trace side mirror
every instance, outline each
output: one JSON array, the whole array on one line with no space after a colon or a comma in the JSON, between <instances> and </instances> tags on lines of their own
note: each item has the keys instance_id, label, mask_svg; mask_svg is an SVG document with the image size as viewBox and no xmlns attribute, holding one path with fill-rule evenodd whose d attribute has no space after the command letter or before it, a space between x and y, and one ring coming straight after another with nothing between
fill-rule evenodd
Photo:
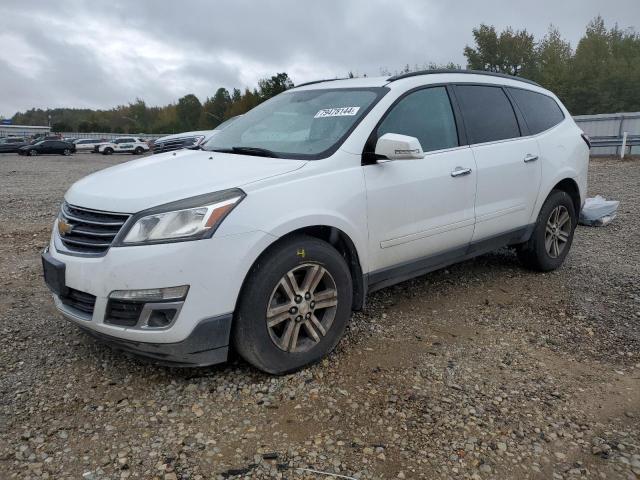
<instances>
[{"instance_id":1,"label":"side mirror","mask_svg":"<svg viewBox=\"0 0 640 480\"><path fill-rule=\"evenodd\" d=\"M375 152L376 156L393 160L401 160L420 159L424 158L424 153L418 139L414 137L399 134L387 133L380 137L376 143Z\"/></svg>"}]
</instances>

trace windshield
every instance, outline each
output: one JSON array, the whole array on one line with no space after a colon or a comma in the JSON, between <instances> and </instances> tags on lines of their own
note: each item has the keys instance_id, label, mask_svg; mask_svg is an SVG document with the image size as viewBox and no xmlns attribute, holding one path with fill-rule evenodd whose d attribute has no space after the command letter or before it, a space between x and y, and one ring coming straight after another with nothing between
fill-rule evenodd
<instances>
[{"instance_id":1,"label":"windshield","mask_svg":"<svg viewBox=\"0 0 640 480\"><path fill-rule=\"evenodd\" d=\"M337 149L350 131L387 90L381 87L373 88L327 89L323 90L289 91L279 95L258 106L242 116L214 136L203 146L204 150L289 158L321 158L330 154Z\"/></svg>"}]
</instances>

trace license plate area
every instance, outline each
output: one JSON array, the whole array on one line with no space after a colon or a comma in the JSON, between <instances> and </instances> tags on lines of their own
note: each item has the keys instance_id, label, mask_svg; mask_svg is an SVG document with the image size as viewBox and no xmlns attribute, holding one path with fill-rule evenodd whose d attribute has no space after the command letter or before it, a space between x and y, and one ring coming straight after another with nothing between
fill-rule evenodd
<instances>
[{"instance_id":1,"label":"license plate area","mask_svg":"<svg viewBox=\"0 0 640 480\"><path fill-rule=\"evenodd\" d=\"M65 264L52 257L48 252L44 252L42 255L43 270L45 282L49 289L55 294L59 296L64 296L67 292L67 288L65 284Z\"/></svg>"}]
</instances>

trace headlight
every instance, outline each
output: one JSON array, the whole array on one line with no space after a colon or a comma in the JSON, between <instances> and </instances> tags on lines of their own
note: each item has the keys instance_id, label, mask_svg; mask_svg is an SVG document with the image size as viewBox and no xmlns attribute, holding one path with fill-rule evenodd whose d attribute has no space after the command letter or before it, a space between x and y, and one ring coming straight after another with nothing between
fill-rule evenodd
<instances>
[{"instance_id":1,"label":"headlight","mask_svg":"<svg viewBox=\"0 0 640 480\"><path fill-rule=\"evenodd\" d=\"M124 239L117 243L127 245L173 242L177 241L196 240L211 237L219 225L230 212L245 196L244 191L237 189L231 189L175 202L141 212L131 218L125 230L121 235Z\"/></svg>"}]
</instances>

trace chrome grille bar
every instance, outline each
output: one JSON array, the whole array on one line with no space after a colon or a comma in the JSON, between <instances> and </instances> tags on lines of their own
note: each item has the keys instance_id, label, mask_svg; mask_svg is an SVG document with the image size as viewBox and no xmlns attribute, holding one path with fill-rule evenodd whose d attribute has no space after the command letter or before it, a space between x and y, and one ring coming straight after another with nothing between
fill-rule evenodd
<instances>
[{"instance_id":1,"label":"chrome grille bar","mask_svg":"<svg viewBox=\"0 0 640 480\"><path fill-rule=\"evenodd\" d=\"M104 252L110 247L118 233L130 216L125 214L101 211L70 205L65 202L62 207L59 218L66 223L69 229L65 232L58 231L61 242L69 250L74 252L99 254Z\"/></svg>"}]
</instances>

